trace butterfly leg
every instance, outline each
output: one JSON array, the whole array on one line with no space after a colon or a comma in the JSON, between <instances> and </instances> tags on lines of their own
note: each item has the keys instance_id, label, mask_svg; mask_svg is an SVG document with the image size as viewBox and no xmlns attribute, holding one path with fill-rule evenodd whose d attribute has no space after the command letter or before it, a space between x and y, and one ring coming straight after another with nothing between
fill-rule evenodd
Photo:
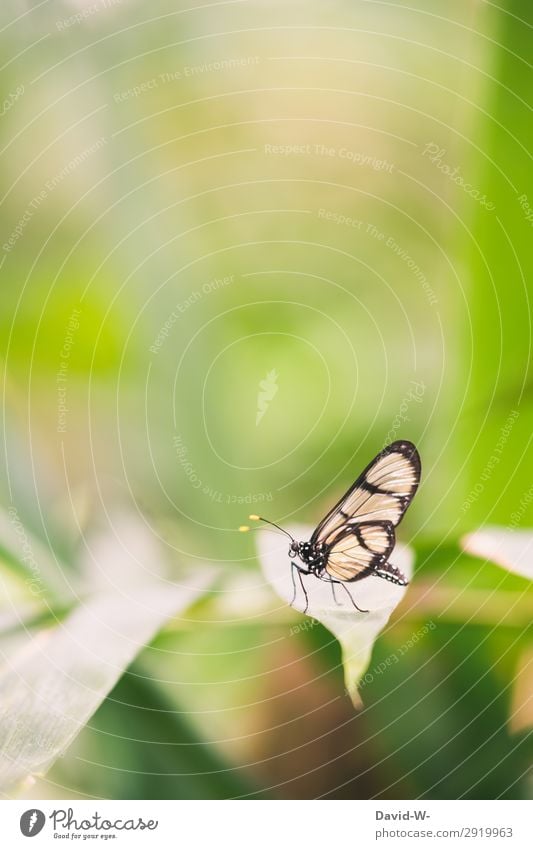
<instances>
[{"instance_id":1,"label":"butterfly leg","mask_svg":"<svg viewBox=\"0 0 533 849\"><path fill-rule=\"evenodd\" d=\"M290 606L293 606L296 599L297 590L296 585L294 573L294 570L298 568L297 567L295 563L291 561L291 576L293 587L293 594L292 598L290 602Z\"/></svg>"},{"instance_id":2,"label":"butterfly leg","mask_svg":"<svg viewBox=\"0 0 533 849\"><path fill-rule=\"evenodd\" d=\"M335 583L337 582L331 581L331 586L332 594L334 602L337 606L342 606L341 604L338 600L336 596L335 589Z\"/></svg>"},{"instance_id":3,"label":"butterfly leg","mask_svg":"<svg viewBox=\"0 0 533 849\"><path fill-rule=\"evenodd\" d=\"M308 597L303 581L302 574L309 574L309 572L303 570L295 563L291 561L291 574L293 585L294 590L293 597L291 601L291 606L293 605L296 599L296 585L294 577L294 570L296 570L303 593L306 601L305 606L303 613L307 613L308 607Z\"/></svg>"},{"instance_id":4,"label":"butterfly leg","mask_svg":"<svg viewBox=\"0 0 533 849\"><path fill-rule=\"evenodd\" d=\"M347 594L356 610L362 613L367 613L370 611L359 608L352 596L348 590L346 584L344 583L339 582Z\"/></svg>"},{"instance_id":5,"label":"butterfly leg","mask_svg":"<svg viewBox=\"0 0 533 849\"><path fill-rule=\"evenodd\" d=\"M338 601L335 591L335 584L341 583L332 579L321 574L320 579L329 583L331 587L334 603L338 606L343 607L342 603Z\"/></svg>"},{"instance_id":6,"label":"butterfly leg","mask_svg":"<svg viewBox=\"0 0 533 849\"><path fill-rule=\"evenodd\" d=\"M303 593L304 593L305 599L306 600L305 607L302 614L306 614L308 609L308 605L309 605L307 592L305 588L303 580L302 573L299 569L298 574Z\"/></svg>"}]
</instances>

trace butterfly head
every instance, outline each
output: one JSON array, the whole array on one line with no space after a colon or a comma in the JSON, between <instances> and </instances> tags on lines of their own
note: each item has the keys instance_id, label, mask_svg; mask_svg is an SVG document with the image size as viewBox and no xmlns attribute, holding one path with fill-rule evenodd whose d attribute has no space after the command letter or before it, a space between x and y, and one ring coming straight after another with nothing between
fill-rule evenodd
<instances>
[{"instance_id":1,"label":"butterfly head","mask_svg":"<svg viewBox=\"0 0 533 849\"><path fill-rule=\"evenodd\" d=\"M314 548L310 542L300 542L293 540L290 545L288 553L290 558L299 558L305 563L309 563L313 558L313 554Z\"/></svg>"},{"instance_id":2,"label":"butterfly head","mask_svg":"<svg viewBox=\"0 0 533 849\"><path fill-rule=\"evenodd\" d=\"M321 544L314 544L306 540L305 542L293 543L289 550L289 556L292 557L298 556L303 563L308 567L309 571L320 575L323 571L327 557L325 547Z\"/></svg>"},{"instance_id":3,"label":"butterfly head","mask_svg":"<svg viewBox=\"0 0 533 849\"><path fill-rule=\"evenodd\" d=\"M308 571L314 572L318 575L323 571L327 557L327 547L322 543L313 543L309 541L299 542L286 530L277 524L257 515L253 514L248 517L253 521L261 521L274 527L290 538L291 542L288 551L289 558L293 559L298 558L302 563L306 565ZM249 531L249 526L241 526L240 531Z\"/></svg>"}]
</instances>

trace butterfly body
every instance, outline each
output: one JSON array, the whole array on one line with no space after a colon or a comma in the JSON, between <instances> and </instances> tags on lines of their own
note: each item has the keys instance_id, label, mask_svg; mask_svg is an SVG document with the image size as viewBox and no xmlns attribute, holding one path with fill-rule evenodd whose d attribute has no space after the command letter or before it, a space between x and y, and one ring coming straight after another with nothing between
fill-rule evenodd
<instances>
[{"instance_id":1,"label":"butterfly body","mask_svg":"<svg viewBox=\"0 0 533 849\"><path fill-rule=\"evenodd\" d=\"M306 572L314 574L318 578L324 572L327 560L327 546L322 543L314 544L308 540L304 542L297 542L290 545L289 552L289 557L294 557L298 556L303 563L308 567L307 570L301 569Z\"/></svg>"}]
</instances>

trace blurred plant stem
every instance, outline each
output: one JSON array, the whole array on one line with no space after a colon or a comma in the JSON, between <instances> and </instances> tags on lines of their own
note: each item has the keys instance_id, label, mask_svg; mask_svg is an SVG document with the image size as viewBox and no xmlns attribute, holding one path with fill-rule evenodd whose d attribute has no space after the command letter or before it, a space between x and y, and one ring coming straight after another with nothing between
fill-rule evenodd
<instances>
[{"instance_id":1,"label":"blurred plant stem","mask_svg":"<svg viewBox=\"0 0 533 849\"><path fill-rule=\"evenodd\" d=\"M503 590L494 592L481 589L468 589L452 586L438 586L428 581L419 582L412 587L404 602L393 615L392 622L433 618L448 621L484 625L522 627L529 625L533 620L533 593Z\"/></svg>"},{"instance_id":2,"label":"blurred plant stem","mask_svg":"<svg viewBox=\"0 0 533 849\"><path fill-rule=\"evenodd\" d=\"M392 615L389 628L408 622L421 622L429 619L472 624L521 628L528 626L533 620L533 593L507 590L491 591L452 586L437 586L429 581L421 581L412 587L404 600ZM223 627L234 628L249 627L254 624L274 627L287 626L306 618L287 608L286 613L278 610L270 613L266 610L263 614L250 617L244 614L240 620L233 616L231 620L218 616L215 604L208 609L213 619L184 622L171 622L164 628L164 633L185 631L189 632L200 626L204 628L216 628Z\"/></svg>"}]
</instances>

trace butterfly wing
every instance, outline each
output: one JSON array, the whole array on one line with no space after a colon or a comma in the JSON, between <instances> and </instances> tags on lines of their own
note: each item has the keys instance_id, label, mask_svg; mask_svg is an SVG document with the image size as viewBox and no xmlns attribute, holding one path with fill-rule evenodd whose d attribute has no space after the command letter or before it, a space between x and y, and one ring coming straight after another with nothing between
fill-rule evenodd
<instances>
[{"instance_id":1,"label":"butterfly wing","mask_svg":"<svg viewBox=\"0 0 533 849\"><path fill-rule=\"evenodd\" d=\"M311 538L312 543L326 545L328 554L325 569L333 580L354 581L373 573L399 584L405 584L406 580L402 574L387 562L395 544L395 527L399 524L417 489L420 480L421 466L419 455L414 445L406 441L396 441L382 450L367 467L344 496L318 525Z\"/></svg>"},{"instance_id":2,"label":"butterfly wing","mask_svg":"<svg viewBox=\"0 0 533 849\"><path fill-rule=\"evenodd\" d=\"M326 571L333 580L342 581L353 581L358 580L376 571L385 566L395 544L394 528L391 522L364 522L352 525L345 525L335 537L329 548L326 566Z\"/></svg>"},{"instance_id":3,"label":"butterfly wing","mask_svg":"<svg viewBox=\"0 0 533 849\"><path fill-rule=\"evenodd\" d=\"M394 527L398 525L416 492L420 480L421 464L419 455L414 445L407 441L396 441L381 451L365 469L352 486L315 529L311 538L313 544L324 543L330 545L337 534L343 527L363 523L391 523Z\"/></svg>"}]
</instances>

